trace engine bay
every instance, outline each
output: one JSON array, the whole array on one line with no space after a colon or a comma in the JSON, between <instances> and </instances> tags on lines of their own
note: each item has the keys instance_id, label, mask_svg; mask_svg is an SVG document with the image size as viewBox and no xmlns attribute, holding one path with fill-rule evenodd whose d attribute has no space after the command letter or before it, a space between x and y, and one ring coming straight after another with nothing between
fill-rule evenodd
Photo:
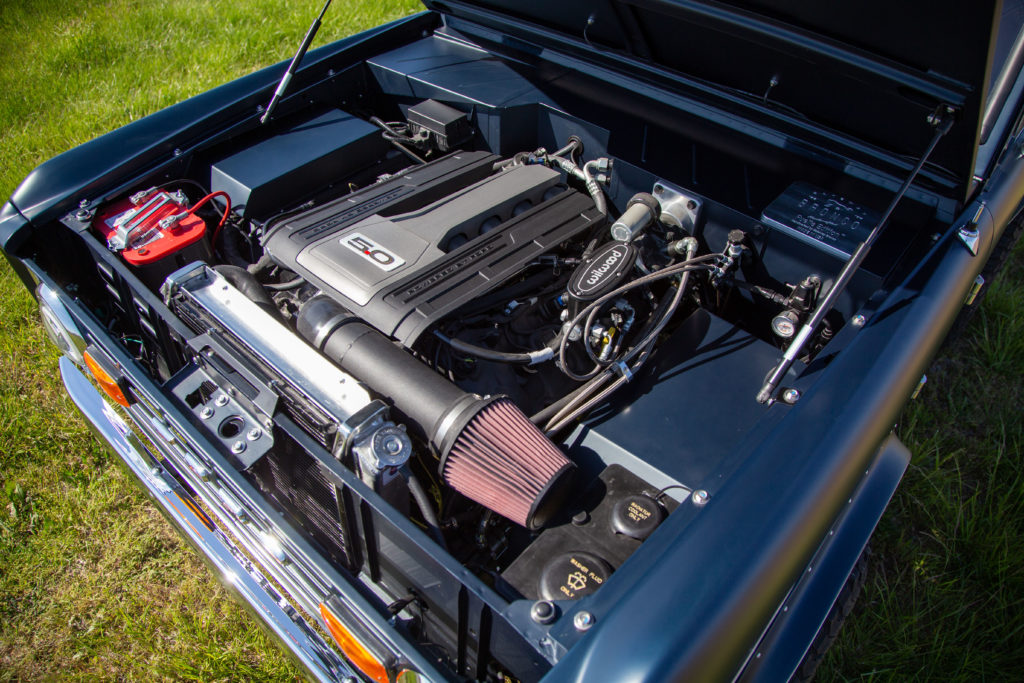
<instances>
[{"instance_id":1,"label":"engine bay","mask_svg":"<svg viewBox=\"0 0 1024 683\"><path fill-rule=\"evenodd\" d=\"M574 599L578 591L549 585L553 574L575 565L593 591L660 522L695 487L671 467L653 470L657 457L636 454L633 468L614 461L588 473L552 443L603 409L655 359L701 343L700 333L681 341L692 325L680 323L699 314L740 327L766 358L792 338L820 295L825 273L816 270L785 284L769 275L756 239L765 233L733 226L722 238L701 232L705 198L660 178L613 215L605 192L616 172L613 158L586 159L582 139L571 135L558 151L539 148L504 157L485 150L443 150L431 132L416 134L410 121L382 123L371 131L350 113L335 110L312 120L344 123L355 135L329 151L385 170L363 187L350 180L339 194L280 207L259 196L267 188L308 187L320 162L292 151L277 173L237 163L238 153L211 165L212 188L189 207L187 184L140 191L95 218L94 229L199 335L190 342L200 366L184 381L172 380L176 393L201 420L214 423L225 446L247 470L276 483L283 479L270 428L258 426L281 408L397 508L415 516L459 559L499 572L499 584L510 598ZM805 184L793 186L771 206L773 229L832 257L865 226L867 209ZM366 390L354 408L323 404L337 367ZM530 558L556 537L576 550L537 569ZM805 361L828 343L843 322L837 314L815 331ZM472 128L462 112L430 100L412 106L444 111L466 131ZM366 155L370 136L395 145L376 160ZM224 419L214 386L235 388ZM208 235L210 252L200 252L179 234ZM601 516L604 533L589 531L588 518ZM346 432L373 429L369 444ZM371 406L374 415L367 423L349 424ZM306 359L312 346L334 363ZM278 137L300 134L310 124L300 123ZM596 499L593 483L614 479ZM217 288L233 292L233 299L210 294Z\"/></svg>"},{"instance_id":2,"label":"engine bay","mask_svg":"<svg viewBox=\"0 0 1024 683\"><path fill-rule=\"evenodd\" d=\"M807 387L806 377L828 364L875 295L914 266L944 215L926 202L909 202L813 329L805 330L850 257L880 219L887 189L810 162L793 151L766 162L756 140L747 149L722 151L648 120L638 152L608 140L613 111L594 104L572 114L543 102L474 105L471 91L454 94L445 67L405 76L426 82L413 96L396 77L411 54L434 53L434 37L361 64L358 79L375 81L376 95L362 102L331 95L264 128L221 139L191 154L186 165L151 176L64 220L97 254L98 282L92 303L125 346L238 468L338 566L357 573L364 567L356 534L367 519L323 475L310 450L319 448L350 470L395 513L423 530L442 553L510 603L577 601L598 592L678 508L701 508ZM377 569L380 582L424 640L447 647L461 637L399 570ZM758 401L758 390L780 356L793 347L793 364L769 401ZM526 81L499 61L479 62L499 87Z\"/></svg>"},{"instance_id":3,"label":"engine bay","mask_svg":"<svg viewBox=\"0 0 1024 683\"><path fill-rule=\"evenodd\" d=\"M598 415L645 370L646 362L704 341L684 320L704 316L704 327L740 328L766 359L793 337L821 294L827 272L812 269L792 281L773 278L764 262L765 226L830 258L866 227L868 209L806 184L793 186L768 207L773 220L711 235L702 219L706 198L659 178L612 215L606 191L617 171L611 157L586 158L581 137L572 135L559 150L525 150L506 157L487 151L442 150L434 133L401 121L370 125L338 109L311 120L344 123L353 136L329 151L380 172L364 187L351 180L316 200L272 204L260 192L309 186L322 163L323 149L313 147L254 168L231 155L211 165L212 187L192 203L189 183L141 190L96 216L93 230L200 335L191 342L199 367L187 381L172 380L177 395L202 419L212 409L222 443L249 472L282 481L270 429L258 427L281 408L400 510L417 517L457 558L499 572L508 597L573 599L575 591L547 586L549 570L523 572L523 549L544 547L523 531L578 539L579 555L552 561L586 564L591 590L629 555L614 547L638 545L678 502L698 488L672 468L651 468L659 457L620 442L635 461L580 465L551 444L582 420ZM312 346L365 388L364 405L349 409L323 406L325 367L274 359L302 357ZM356 445L346 430L354 415L372 404L376 413L372 444ZM836 311L807 344L807 363L844 323ZM610 493L596 501L588 482L601 481L608 467L617 468L618 501ZM585 531L588 505L610 520L604 536ZM472 129L464 113L430 99L415 106L444 111L465 130ZM224 419L215 388L236 388ZM218 301L201 293L216 286L237 294ZM302 122L277 137L300 135L311 124ZM246 316L236 315L242 300L253 303Z\"/></svg>"}]
</instances>

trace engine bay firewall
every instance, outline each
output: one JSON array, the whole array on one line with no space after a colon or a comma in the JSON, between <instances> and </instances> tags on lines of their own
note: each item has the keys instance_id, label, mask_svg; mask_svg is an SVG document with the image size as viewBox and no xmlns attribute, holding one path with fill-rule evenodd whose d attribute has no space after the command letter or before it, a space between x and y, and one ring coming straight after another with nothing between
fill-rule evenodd
<instances>
[{"instance_id":1,"label":"engine bay firewall","mask_svg":"<svg viewBox=\"0 0 1024 683\"><path fill-rule=\"evenodd\" d=\"M499 157L486 152L457 152L271 225L263 246L278 264L301 275L364 320L408 346L440 318L513 277L543 253L604 219L588 196L560 184L560 173L541 165L519 165L503 170L495 170Z\"/></svg>"}]
</instances>

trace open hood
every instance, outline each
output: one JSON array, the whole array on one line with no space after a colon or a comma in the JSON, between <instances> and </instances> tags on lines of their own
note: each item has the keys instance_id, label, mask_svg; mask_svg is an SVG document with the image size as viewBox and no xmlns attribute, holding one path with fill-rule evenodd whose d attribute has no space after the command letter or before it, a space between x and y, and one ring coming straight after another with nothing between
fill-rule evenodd
<instances>
[{"instance_id":1,"label":"open hood","mask_svg":"<svg viewBox=\"0 0 1024 683\"><path fill-rule=\"evenodd\" d=\"M625 54L742 96L755 103L853 137L889 152L915 159L925 147L932 132L925 119L939 104L950 104L958 110L958 122L933 155L934 164L947 172L952 196L964 197L972 172L1002 5L999 0L905 0L869 0L841 3L812 0L768 0L711 2L707 0L613 0L556 2L532 0L424 0L430 9L476 21L503 22L581 38L599 51Z\"/></svg>"}]
</instances>

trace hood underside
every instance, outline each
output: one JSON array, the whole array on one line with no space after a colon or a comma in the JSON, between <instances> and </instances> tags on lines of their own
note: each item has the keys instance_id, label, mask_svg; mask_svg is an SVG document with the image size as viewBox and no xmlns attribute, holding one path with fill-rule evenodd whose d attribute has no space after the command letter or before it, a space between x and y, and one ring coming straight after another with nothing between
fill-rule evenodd
<instances>
[{"instance_id":1,"label":"hood underside","mask_svg":"<svg viewBox=\"0 0 1024 683\"><path fill-rule=\"evenodd\" d=\"M964 197L972 172L1002 4L999 0L893 2L886 0L840 3L811 0L776 0L713 2L694 0L617 0L549 2L526 0L424 1L427 6L440 12L479 20L482 12L499 22L513 22L585 40L592 48L640 59L778 111L856 138L890 153L917 158L932 135L925 119L941 103L958 109L956 124L931 160L948 174L958 196Z\"/></svg>"}]
</instances>

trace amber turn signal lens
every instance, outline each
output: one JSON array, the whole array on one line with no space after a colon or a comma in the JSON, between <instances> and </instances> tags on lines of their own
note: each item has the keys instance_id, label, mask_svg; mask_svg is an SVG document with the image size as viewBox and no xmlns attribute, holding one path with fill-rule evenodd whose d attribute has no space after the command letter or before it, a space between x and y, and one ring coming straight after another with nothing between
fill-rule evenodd
<instances>
[{"instance_id":1,"label":"amber turn signal lens","mask_svg":"<svg viewBox=\"0 0 1024 683\"><path fill-rule=\"evenodd\" d=\"M83 355L85 364L92 375L107 396L120 405L124 407L129 407L129 402L117 380L105 369L102 366L90 352L90 350L86 350Z\"/></svg>"},{"instance_id":2,"label":"amber turn signal lens","mask_svg":"<svg viewBox=\"0 0 1024 683\"><path fill-rule=\"evenodd\" d=\"M330 610L326 604L320 603L320 612L332 636L348 659L367 676L379 683L389 683L388 668L363 645L347 630Z\"/></svg>"}]
</instances>

